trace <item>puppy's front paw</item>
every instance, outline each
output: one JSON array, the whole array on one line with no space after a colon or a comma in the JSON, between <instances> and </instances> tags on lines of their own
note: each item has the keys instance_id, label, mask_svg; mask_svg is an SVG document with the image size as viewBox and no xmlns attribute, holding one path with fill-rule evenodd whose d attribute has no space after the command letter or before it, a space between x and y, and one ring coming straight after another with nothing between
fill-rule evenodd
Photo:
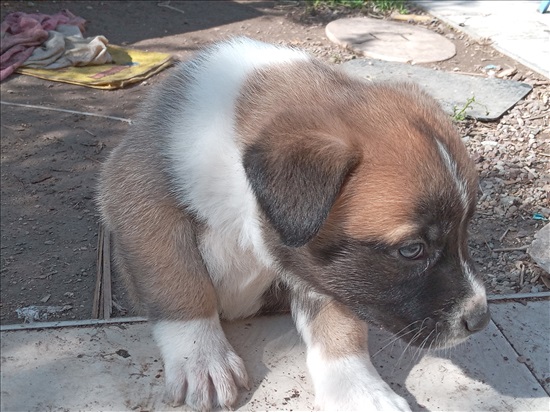
<instances>
[{"instance_id":1,"label":"puppy's front paw","mask_svg":"<svg viewBox=\"0 0 550 412\"><path fill-rule=\"evenodd\" d=\"M173 359L165 361L167 395L174 405L180 405L184 403L196 410L203 411L212 409L216 404L229 409L236 400L238 393L238 387L248 387L248 377L242 360L230 347L213 349L211 346L210 349L198 349L193 353L178 360Z\"/></svg>"},{"instance_id":2,"label":"puppy's front paw","mask_svg":"<svg viewBox=\"0 0 550 412\"><path fill-rule=\"evenodd\" d=\"M401 397L391 390L389 386L381 381L381 385L374 384L366 385L360 382L353 383L349 382L340 384L348 386L341 386L339 390L334 390L330 392L320 393L315 397L316 409L323 411L389 411L409 412L411 410L407 402Z\"/></svg>"},{"instance_id":3,"label":"puppy's front paw","mask_svg":"<svg viewBox=\"0 0 550 412\"><path fill-rule=\"evenodd\" d=\"M236 400L239 386L248 388L248 378L243 361L235 352L225 337L218 321L207 319L182 322L159 322L154 327L154 335L159 345L164 359L166 388L168 399L174 406L186 404L195 410L207 411L218 405L229 410Z\"/></svg>"},{"instance_id":4,"label":"puppy's front paw","mask_svg":"<svg viewBox=\"0 0 550 412\"><path fill-rule=\"evenodd\" d=\"M313 350L308 356L308 362L315 388L316 397L315 401L317 409L329 411L397 411L406 412L411 410L407 402L393 391L386 382L382 380L367 356L350 356L343 358L328 360Z\"/></svg>"}]
</instances>

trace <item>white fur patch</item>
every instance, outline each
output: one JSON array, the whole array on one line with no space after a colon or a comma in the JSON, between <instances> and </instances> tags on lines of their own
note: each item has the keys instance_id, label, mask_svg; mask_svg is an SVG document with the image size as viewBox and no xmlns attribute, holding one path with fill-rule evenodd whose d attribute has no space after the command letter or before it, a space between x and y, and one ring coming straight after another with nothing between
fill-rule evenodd
<instances>
[{"instance_id":1,"label":"white fur patch","mask_svg":"<svg viewBox=\"0 0 550 412\"><path fill-rule=\"evenodd\" d=\"M463 177L460 176L456 162L453 159L446 147L441 142L437 140L438 150L444 162L447 169L452 177L459 195L463 209L462 224L465 220L470 206L470 198L468 194L467 184ZM459 251L462 270L471 285L474 295L473 300L485 299L485 289L479 280L475 278L473 271L462 255L462 251Z\"/></svg>"},{"instance_id":2,"label":"white fur patch","mask_svg":"<svg viewBox=\"0 0 550 412\"><path fill-rule=\"evenodd\" d=\"M308 348L307 363L313 382L316 396L315 401L317 406L320 410L339 411L410 411L409 406L405 400L394 392L382 379L372 364L367 354L343 357L335 359L327 359L318 347Z\"/></svg>"},{"instance_id":3,"label":"white fur patch","mask_svg":"<svg viewBox=\"0 0 550 412\"><path fill-rule=\"evenodd\" d=\"M458 191L465 214L469 208L470 199L468 195L467 184L463 178L459 174L456 162L452 158L446 147L438 140L436 140L439 152L446 166L454 181L456 187Z\"/></svg>"},{"instance_id":4,"label":"white fur patch","mask_svg":"<svg viewBox=\"0 0 550 412\"><path fill-rule=\"evenodd\" d=\"M410 411L408 404L405 400L394 392L382 379L370 361L368 353L359 353L355 355L329 359L323 353L321 344L314 344L306 314L295 307L293 313L298 331L300 332L307 347L307 364L314 387L316 407L321 410L334 411Z\"/></svg>"},{"instance_id":5,"label":"white fur patch","mask_svg":"<svg viewBox=\"0 0 550 412\"><path fill-rule=\"evenodd\" d=\"M171 401L176 405L186 404L196 410L209 410L215 405L219 405L228 409L235 401L238 394L238 387L248 387L248 377L242 360L235 352L225 337L217 315L211 318L188 321L160 321L153 326L153 335L160 349L164 362L167 394Z\"/></svg>"},{"instance_id":6,"label":"white fur patch","mask_svg":"<svg viewBox=\"0 0 550 412\"><path fill-rule=\"evenodd\" d=\"M172 160L172 166L183 202L213 227L231 232L235 228L239 229L241 242L247 245L255 242L257 226L256 201L248 184L242 163L242 157L235 132L235 109L241 88L249 75L255 70L271 65L288 63L292 61L309 59L305 53L258 42L248 39L238 39L216 46L208 50L186 67L190 74L190 79L181 108L181 117L176 119L170 133L171 141L167 153Z\"/></svg>"},{"instance_id":7,"label":"white fur patch","mask_svg":"<svg viewBox=\"0 0 550 412\"><path fill-rule=\"evenodd\" d=\"M468 263L464 260L462 256L462 252L460 252L460 256L462 269L463 273L465 274L471 285L475 296L473 297L476 299L481 299L486 300L486 292L484 287L480 280L474 276L474 272Z\"/></svg>"},{"instance_id":8,"label":"white fur patch","mask_svg":"<svg viewBox=\"0 0 550 412\"><path fill-rule=\"evenodd\" d=\"M264 244L258 220L257 202L249 186L242 163L242 156L235 130L236 103L243 83L255 70L269 66L310 59L304 52L267 44L244 38L240 38L209 48L196 59L178 68L186 73L186 83L182 91L181 114L169 131L169 142L166 153L171 161L172 173L175 177L176 191L183 204L192 209L212 231L202 245L203 256L208 258L207 264L222 306L228 303L243 305L245 301L258 299L258 291L270 283L269 277L264 283L258 281L264 268L273 266L273 261ZM233 307L219 308L230 317L252 314L255 306L250 304L251 308L245 308L239 311Z\"/></svg>"},{"instance_id":9,"label":"white fur patch","mask_svg":"<svg viewBox=\"0 0 550 412\"><path fill-rule=\"evenodd\" d=\"M462 324L464 316L474 310L478 310L487 309L486 291L481 281L475 277L474 272L470 265L463 255L463 251L459 248L459 256L462 272L470 284L472 291L471 296L462 304L449 320L452 329L458 330L462 328ZM470 204L470 199L468 195L467 182L459 175L457 164L452 158L446 147L439 141L437 141L438 149L441 156L448 170L452 177L461 200L461 204L463 208L463 213L461 221L461 226L465 222ZM445 347L450 347L455 345L466 339L466 337L447 340Z\"/></svg>"},{"instance_id":10,"label":"white fur patch","mask_svg":"<svg viewBox=\"0 0 550 412\"><path fill-rule=\"evenodd\" d=\"M276 276L276 272L260 262L251 250L243 250L236 240L236 236L231 238L221 237L215 229L207 229L200 240L199 248L217 293L218 309L222 318L229 320L247 317L257 313L263 303L260 298L273 282Z\"/></svg>"}]
</instances>

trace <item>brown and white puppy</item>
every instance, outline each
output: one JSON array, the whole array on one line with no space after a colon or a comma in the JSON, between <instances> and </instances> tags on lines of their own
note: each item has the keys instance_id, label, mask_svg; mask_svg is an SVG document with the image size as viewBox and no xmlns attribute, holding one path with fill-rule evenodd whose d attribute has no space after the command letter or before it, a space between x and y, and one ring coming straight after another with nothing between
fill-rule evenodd
<instances>
[{"instance_id":1,"label":"brown and white puppy","mask_svg":"<svg viewBox=\"0 0 550 412\"><path fill-rule=\"evenodd\" d=\"M227 408L235 402L239 388L249 385L245 366L224 335L219 320L251 316L289 301L296 324L307 346L307 359L319 408L333 410L408 410L408 405L383 382L370 361L367 349L367 322L381 325L414 345L433 348L454 345L485 326L489 319L485 293L468 253L467 227L476 203L477 182L473 164L447 116L433 99L411 84L365 84L319 62L299 51L240 38L214 45L180 67L148 98L135 125L106 163L101 176L99 203L104 220L113 235L117 263L134 297L148 312L165 364L167 390L174 402L205 411L218 404Z\"/></svg>"}]
</instances>

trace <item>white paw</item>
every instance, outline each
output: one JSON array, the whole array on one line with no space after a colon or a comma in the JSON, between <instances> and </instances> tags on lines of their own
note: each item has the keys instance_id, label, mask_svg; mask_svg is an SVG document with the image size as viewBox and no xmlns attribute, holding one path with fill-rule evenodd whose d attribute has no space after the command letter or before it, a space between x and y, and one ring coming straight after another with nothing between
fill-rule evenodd
<instances>
[{"instance_id":1,"label":"white paw","mask_svg":"<svg viewBox=\"0 0 550 412\"><path fill-rule=\"evenodd\" d=\"M397 411L406 412L411 410L407 402L393 391L381 378L370 361L367 355L359 356L351 356L335 359L327 359L321 355L319 351L313 349L308 352L308 363L315 389L316 399L315 397L316 408L320 410L333 411Z\"/></svg>"},{"instance_id":2,"label":"white paw","mask_svg":"<svg viewBox=\"0 0 550 412\"><path fill-rule=\"evenodd\" d=\"M387 411L394 411L407 412L411 410L407 402L401 397L391 390L389 386L381 381L382 385L371 384L367 387L361 384L352 384L347 387L331 393L324 393L317 395L315 399L316 409L323 411L366 411L370 412Z\"/></svg>"},{"instance_id":3,"label":"white paw","mask_svg":"<svg viewBox=\"0 0 550 412\"><path fill-rule=\"evenodd\" d=\"M248 378L243 361L235 352L227 340L217 318L181 322L161 321L154 325L153 332L164 359L166 388L169 399L174 406L186 404L195 410L207 411L218 405L226 409L230 408L236 400L239 386L248 388Z\"/></svg>"}]
</instances>

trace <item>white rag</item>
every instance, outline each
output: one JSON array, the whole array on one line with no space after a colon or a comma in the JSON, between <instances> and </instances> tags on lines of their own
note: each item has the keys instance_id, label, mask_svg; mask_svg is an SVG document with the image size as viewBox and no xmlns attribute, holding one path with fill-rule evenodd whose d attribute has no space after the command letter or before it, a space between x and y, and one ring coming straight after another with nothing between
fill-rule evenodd
<instances>
[{"instance_id":1,"label":"white rag","mask_svg":"<svg viewBox=\"0 0 550 412\"><path fill-rule=\"evenodd\" d=\"M22 65L24 67L48 69L57 69L66 67L77 66L99 65L112 62L113 60L107 49L108 40L103 36L99 36L84 38L78 26L61 24L57 26L55 30L48 31L49 38L40 46L36 48L31 55Z\"/></svg>"}]
</instances>

